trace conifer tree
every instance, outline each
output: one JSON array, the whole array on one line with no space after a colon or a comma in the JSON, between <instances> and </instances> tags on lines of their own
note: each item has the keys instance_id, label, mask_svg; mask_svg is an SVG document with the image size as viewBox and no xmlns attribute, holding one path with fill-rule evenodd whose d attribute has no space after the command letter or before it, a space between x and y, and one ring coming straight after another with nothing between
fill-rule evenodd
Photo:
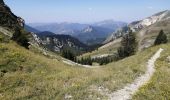
<instances>
[{"instance_id":1,"label":"conifer tree","mask_svg":"<svg viewBox=\"0 0 170 100\"><path fill-rule=\"evenodd\" d=\"M72 52L70 51L72 50L66 50L68 49L62 51L62 55L63 57L73 61L76 61L76 55Z\"/></svg>"},{"instance_id":2,"label":"conifer tree","mask_svg":"<svg viewBox=\"0 0 170 100\"><path fill-rule=\"evenodd\" d=\"M133 33L130 29L129 33L124 36L123 37L121 43L121 45L118 49L118 54L119 58L124 58L129 56L134 55L137 49L137 42L135 33Z\"/></svg>"},{"instance_id":3,"label":"conifer tree","mask_svg":"<svg viewBox=\"0 0 170 100\"><path fill-rule=\"evenodd\" d=\"M163 30L162 29L159 33L159 34L156 39L154 43L154 45L158 45L161 44L169 42L168 41L167 37Z\"/></svg>"}]
</instances>

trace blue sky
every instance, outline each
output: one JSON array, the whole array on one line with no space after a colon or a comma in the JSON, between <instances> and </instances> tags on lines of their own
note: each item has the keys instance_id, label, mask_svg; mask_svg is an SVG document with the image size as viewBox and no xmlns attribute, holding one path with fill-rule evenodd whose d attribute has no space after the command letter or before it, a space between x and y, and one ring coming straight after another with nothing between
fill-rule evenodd
<instances>
[{"instance_id":1,"label":"blue sky","mask_svg":"<svg viewBox=\"0 0 170 100\"><path fill-rule=\"evenodd\" d=\"M10 7L15 14L24 18L27 23L38 23L59 22L75 22L86 23L95 22L108 19L113 19L119 21L124 21L129 22L141 19L163 10L169 10L170 8L170 0L5 0L6 4Z\"/></svg>"}]
</instances>

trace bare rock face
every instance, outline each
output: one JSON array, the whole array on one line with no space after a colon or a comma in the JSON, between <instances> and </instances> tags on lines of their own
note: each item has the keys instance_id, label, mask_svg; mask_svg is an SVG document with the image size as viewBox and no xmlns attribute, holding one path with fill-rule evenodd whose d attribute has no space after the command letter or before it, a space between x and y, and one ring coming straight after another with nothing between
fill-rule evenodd
<instances>
[{"instance_id":1,"label":"bare rock face","mask_svg":"<svg viewBox=\"0 0 170 100\"><path fill-rule=\"evenodd\" d=\"M150 26L159 22L166 21L164 20L169 20L170 18L170 10L167 10L160 12L153 15L142 20L133 22L128 25L124 27L119 30L116 31L118 32L115 32L110 36L106 39L105 43L112 41L116 40L115 39L115 38L119 38L119 37L123 36L123 35L128 33L129 28L134 32L136 32L141 31L141 30L146 28Z\"/></svg>"},{"instance_id":2,"label":"bare rock face","mask_svg":"<svg viewBox=\"0 0 170 100\"><path fill-rule=\"evenodd\" d=\"M167 57L167 61L170 65L170 56Z\"/></svg>"},{"instance_id":3,"label":"bare rock face","mask_svg":"<svg viewBox=\"0 0 170 100\"><path fill-rule=\"evenodd\" d=\"M25 20L20 17L17 18L18 24L22 27L24 27L25 23Z\"/></svg>"},{"instance_id":4,"label":"bare rock face","mask_svg":"<svg viewBox=\"0 0 170 100\"><path fill-rule=\"evenodd\" d=\"M0 0L0 26L5 27L12 29L14 29L16 27L24 27L25 21L21 18L12 13L9 7L5 4L3 0Z\"/></svg>"}]
</instances>

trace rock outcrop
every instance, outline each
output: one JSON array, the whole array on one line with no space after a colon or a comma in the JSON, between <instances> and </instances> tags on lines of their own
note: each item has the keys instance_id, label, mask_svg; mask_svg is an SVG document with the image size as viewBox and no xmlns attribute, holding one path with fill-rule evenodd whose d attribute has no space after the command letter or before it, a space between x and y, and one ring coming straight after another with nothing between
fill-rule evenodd
<instances>
[{"instance_id":1,"label":"rock outcrop","mask_svg":"<svg viewBox=\"0 0 170 100\"><path fill-rule=\"evenodd\" d=\"M170 19L170 10L167 10L160 12L153 15L144 19L139 21L135 21L124 27L116 32L115 32L106 39L104 43L107 43L112 41L122 36L127 33L128 33L128 29L130 29L134 32L138 32L143 29L155 24L163 21L168 20Z\"/></svg>"},{"instance_id":2,"label":"rock outcrop","mask_svg":"<svg viewBox=\"0 0 170 100\"><path fill-rule=\"evenodd\" d=\"M14 29L16 27L24 27L25 22L22 18L17 16L11 12L10 8L5 4L3 0L0 0L0 26L10 28L10 29Z\"/></svg>"}]
</instances>

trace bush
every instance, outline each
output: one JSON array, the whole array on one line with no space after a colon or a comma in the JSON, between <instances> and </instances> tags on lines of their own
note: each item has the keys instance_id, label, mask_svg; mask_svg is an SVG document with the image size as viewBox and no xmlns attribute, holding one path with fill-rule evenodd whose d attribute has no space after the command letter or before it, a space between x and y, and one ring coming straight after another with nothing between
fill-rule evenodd
<instances>
[{"instance_id":1,"label":"bush","mask_svg":"<svg viewBox=\"0 0 170 100\"><path fill-rule=\"evenodd\" d=\"M78 61L76 62L84 65L92 65L93 62L90 56L89 57L78 59L80 60L76 60Z\"/></svg>"},{"instance_id":2,"label":"bush","mask_svg":"<svg viewBox=\"0 0 170 100\"><path fill-rule=\"evenodd\" d=\"M116 60L115 57L115 55L111 56L110 56L99 58L91 58L90 56L85 58L80 58L82 59L77 60L77 63L85 65L92 65L93 63L94 62L95 62L101 65L105 65L112 62Z\"/></svg>"},{"instance_id":3,"label":"bush","mask_svg":"<svg viewBox=\"0 0 170 100\"><path fill-rule=\"evenodd\" d=\"M113 56L109 56L100 58L93 58L92 61L100 64L101 65L105 65L114 61L116 61L116 59L115 55L111 55Z\"/></svg>"},{"instance_id":4,"label":"bush","mask_svg":"<svg viewBox=\"0 0 170 100\"><path fill-rule=\"evenodd\" d=\"M162 29L159 33L159 34L156 39L154 43L154 45L158 45L163 44L168 42L167 36Z\"/></svg>"},{"instance_id":5,"label":"bush","mask_svg":"<svg viewBox=\"0 0 170 100\"><path fill-rule=\"evenodd\" d=\"M62 55L63 57L72 61L76 61L76 55L72 52L70 51L72 50L66 50L68 49L62 51Z\"/></svg>"},{"instance_id":6,"label":"bush","mask_svg":"<svg viewBox=\"0 0 170 100\"><path fill-rule=\"evenodd\" d=\"M28 41L29 43L29 41L25 34L23 34L19 28L16 28L14 33L11 39L14 41L15 41L20 45L28 49L29 45Z\"/></svg>"}]
</instances>

